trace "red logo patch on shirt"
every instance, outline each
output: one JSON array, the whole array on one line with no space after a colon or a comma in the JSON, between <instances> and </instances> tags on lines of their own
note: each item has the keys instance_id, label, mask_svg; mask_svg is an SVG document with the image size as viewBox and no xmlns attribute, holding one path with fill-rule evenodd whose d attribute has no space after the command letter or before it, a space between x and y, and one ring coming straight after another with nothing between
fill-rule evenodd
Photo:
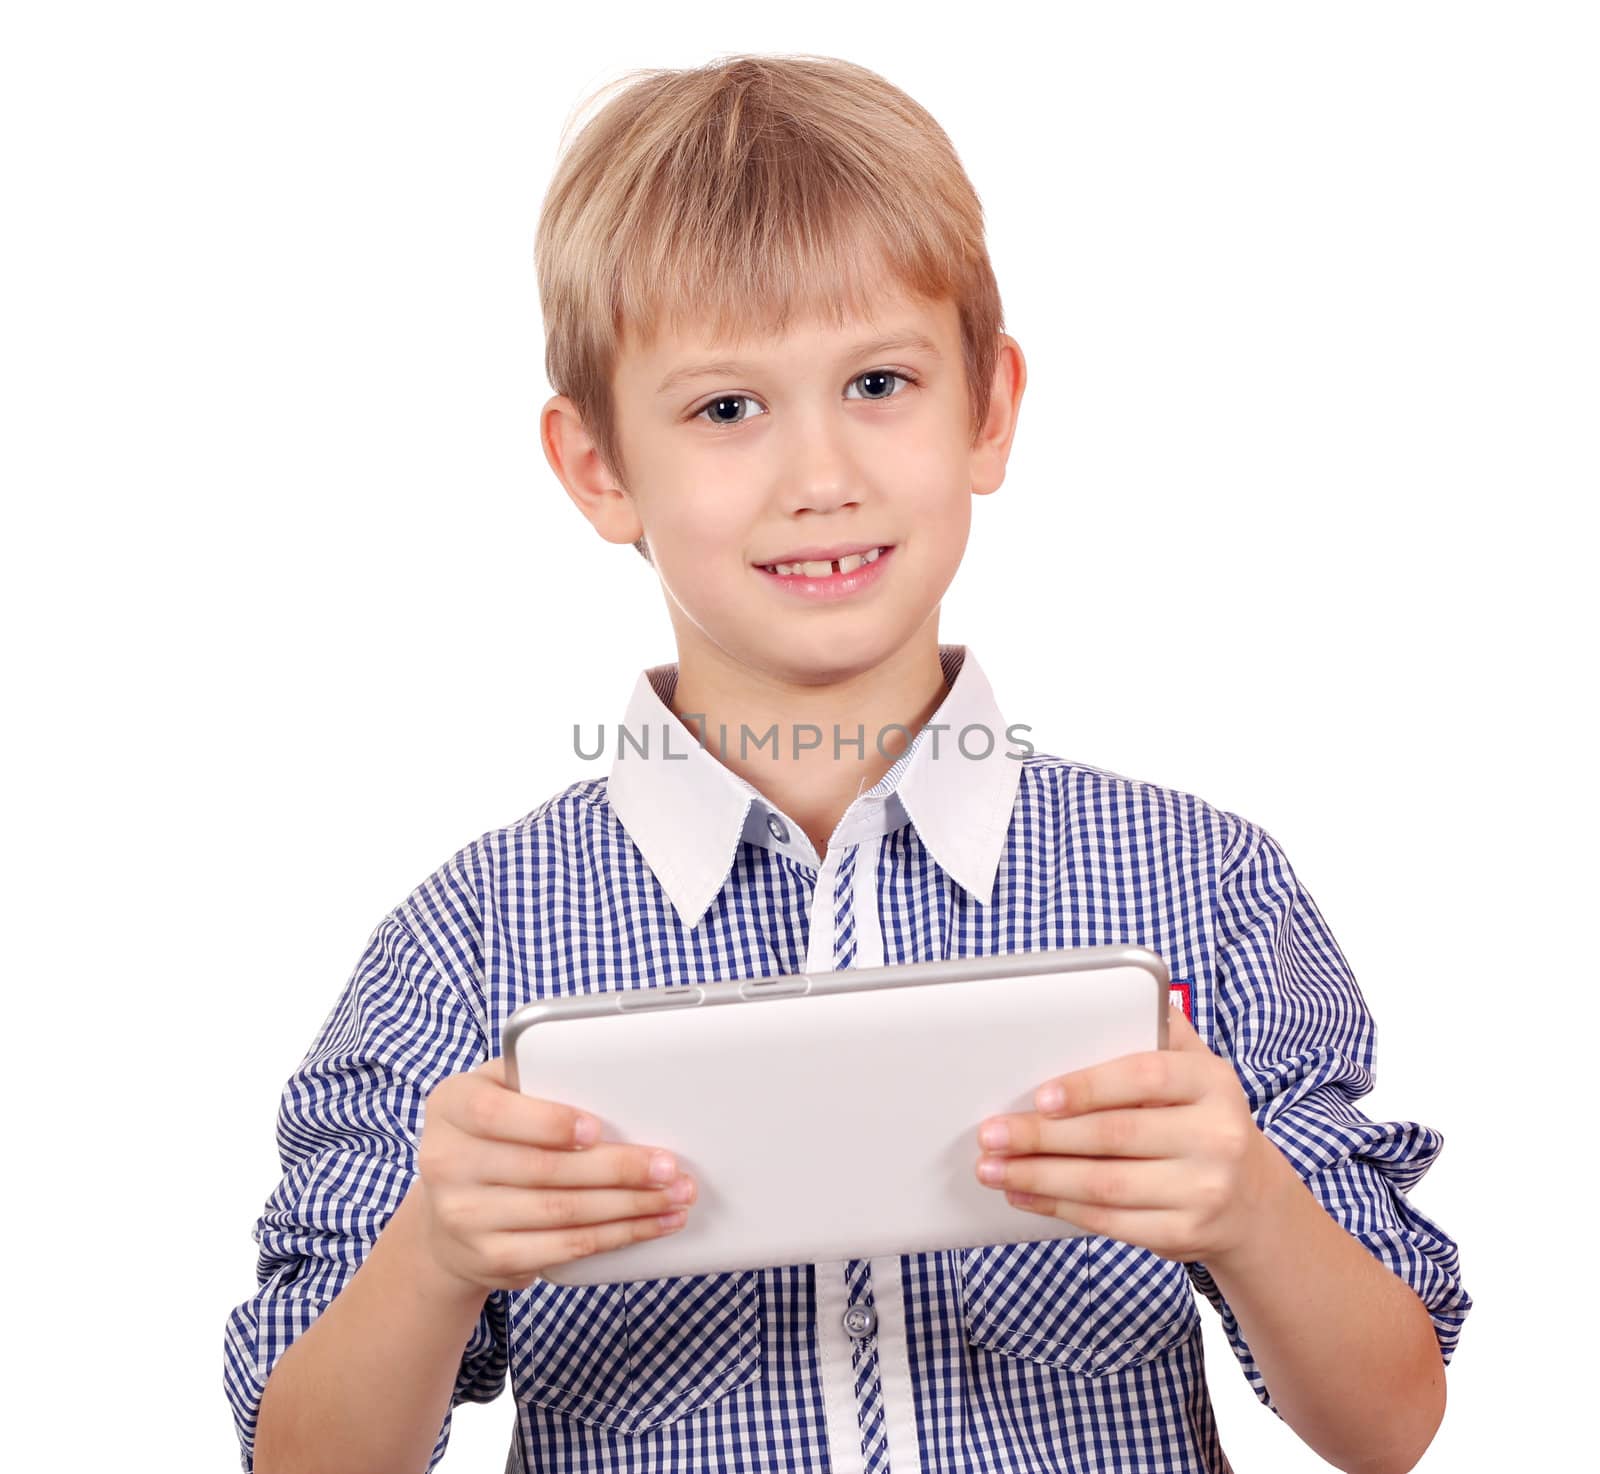
<instances>
[{"instance_id":1,"label":"red logo patch on shirt","mask_svg":"<svg viewBox=\"0 0 1600 1474\"><path fill-rule=\"evenodd\" d=\"M1172 980L1169 989L1169 1003L1180 1006L1187 1021L1192 1025L1194 1021L1192 1005L1192 983L1188 980Z\"/></svg>"}]
</instances>

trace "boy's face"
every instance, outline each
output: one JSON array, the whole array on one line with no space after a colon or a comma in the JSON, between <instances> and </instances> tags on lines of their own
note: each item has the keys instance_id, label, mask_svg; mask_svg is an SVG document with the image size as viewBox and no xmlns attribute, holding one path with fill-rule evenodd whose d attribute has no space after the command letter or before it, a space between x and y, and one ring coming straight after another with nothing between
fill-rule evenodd
<instances>
[{"instance_id":1,"label":"boy's face","mask_svg":"<svg viewBox=\"0 0 1600 1474\"><path fill-rule=\"evenodd\" d=\"M1022 385L1021 351L1004 335L989 423L974 446L958 316L954 302L920 303L897 293L878 299L874 317L843 326L804 322L780 337L725 344L664 331L649 347L625 343L613 379L619 439L631 486L574 498L608 541L633 542L643 532L668 598L682 663L708 658L787 682L812 684L845 679L887 661L929 623L958 568L968 536L972 495L994 490L1001 482ZM769 571L800 555L886 547L874 564L822 578Z\"/></svg>"}]
</instances>

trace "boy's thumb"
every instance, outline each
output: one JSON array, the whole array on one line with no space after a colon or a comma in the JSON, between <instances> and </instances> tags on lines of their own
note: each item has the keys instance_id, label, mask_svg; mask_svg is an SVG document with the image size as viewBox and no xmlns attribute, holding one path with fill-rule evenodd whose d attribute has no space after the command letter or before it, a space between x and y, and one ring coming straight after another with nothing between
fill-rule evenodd
<instances>
[{"instance_id":1,"label":"boy's thumb","mask_svg":"<svg viewBox=\"0 0 1600 1474\"><path fill-rule=\"evenodd\" d=\"M1212 1053L1209 1047L1192 1026L1180 1004L1175 1003L1170 1006L1168 1044L1169 1048L1188 1050L1192 1052Z\"/></svg>"}]
</instances>

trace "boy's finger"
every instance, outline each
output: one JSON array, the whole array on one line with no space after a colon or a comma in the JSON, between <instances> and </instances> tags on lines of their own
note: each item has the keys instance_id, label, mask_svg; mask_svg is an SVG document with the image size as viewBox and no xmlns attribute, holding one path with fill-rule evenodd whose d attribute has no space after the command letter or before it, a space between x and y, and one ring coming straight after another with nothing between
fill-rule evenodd
<instances>
[{"instance_id":1,"label":"boy's finger","mask_svg":"<svg viewBox=\"0 0 1600 1474\"><path fill-rule=\"evenodd\" d=\"M1181 1156L1194 1131L1190 1112L1181 1106L1155 1109L1136 1108L1101 1111L1054 1120L1032 1112L998 1116L984 1122L978 1130L978 1146L988 1154L998 1156L1042 1154L1108 1158L1161 1158Z\"/></svg>"},{"instance_id":2,"label":"boy's finger","mask_svg":"<svg viewBox=\"0 0 1600 1474\"><path fill-rule=\"evenodd\" d=\"M1207 1054L1213 1053L1190 1023L1181 1006L1173 1005L1170 1010L1169 1019L1168 1048L1172 1049Z\"/></svg>"},{"instance_id":3,"label":"boy's finger","mask_svg":"<svg viewBox=\"0 0 1600 1474\"><path fill-rule=\"evenodd\" d=\"M505 1062L503 1057L495 1057L485 1061L475 1068L474 1072L485 1076L495 1083L503 1086L507 1085L505 1070Z\"/></svg>"},{"instance_id":4,"label":"boy's finger","mask_svg":"<svg viewBox=\"0 0 1600 1474\"><path fill-rule=\"evenodd\" d=\"M553 1230L497 1233L484 1242L484 1256L500 1264L521 1263L548 1267L663 1235L681 1228L687 1220L685 1211L680 1209L670 1214L631 1218L605 1223Z\"/></svg>"},{"instance_id":5,"label":"boy's finger","mask_svg":"<svg viewBox=\"0 0 1600 1474\"><path fill-rule=\"evenodd\" d=\"M572 1149L590 1146L599 1139L599 1126L593 1117L570 1106L514 1091L494 1079L496 1060L477 1067L473 1071L445 1082L429 1098L429 1111L441 1111L452 1125L471 1137L552 1148Z\"/></svg>"},{"instance_id":6,"label":"boy's finger","mask_svg":"<svg viewBox=\"0 0 1600 1474\"><path fill-rule=\"evenodd\" d=\"M681 1175L680 1165L671 1153L644 1146L606 1142L584 1151L539 1148L496 1141L481 1143L470 1171L482 1182L520 1188L547 1187L660 1187L670 1184Z\"/></svg>"},{"instance_id":7,"label":"boy's finger","mask_svg":"<svg viewBox=\"0 0 1600 1474\"><path fill-rule=\"evenodd\" d=\"M1035 1092L1034 1105L1041 1114L1056 1117L1134 1106L1187 1104L1200 1098L1205 1083L1195 1059L1185 1050L1167 1049L1122 1056L1046 1082Z\"/></svg>"},{"instance_id":8,"label":"boy's finger","mask_svg":"<svg viewBox=\"0 0 1600 1474\"><path fill-rule=\"evenodd\" d=\"M1183 1179L1179 1164L1168 1161L1111 1161L1074 1157L1033 1156L1004 1160L1000 1175L992 1181L980 1176L990 1186L1030 1195L1094 1206L1139 1209L1175 1208L1182 1204Z\"/></svg>"},{"instance_id":9,"label":"boy's finger","mask_svg":"<svg viewBox=\"0 0 1600 1474\"><path fill-rule=\"evenodd\" d=\"M481 1216L481 1230L487 1232L543 1230L608 1223L627 1219L644 1218L685 1210L693 1203L693 1182L684 1179L690 1195L682 1201L674 1201L666 1190L636 1191L621 1189L579 1189L549 1192L533 1192L511 1188L487 1188L474 1200L473 1217Z\"/></svg>"}]
</instances>

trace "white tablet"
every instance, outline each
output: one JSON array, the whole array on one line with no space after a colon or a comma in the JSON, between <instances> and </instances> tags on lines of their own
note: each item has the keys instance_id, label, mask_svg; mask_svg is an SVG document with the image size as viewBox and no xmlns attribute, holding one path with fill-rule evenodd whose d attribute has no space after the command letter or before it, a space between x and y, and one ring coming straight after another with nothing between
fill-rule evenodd
<instances>
[{"instance_id":1,"label":"white tablet","mask_svg":"<svg viewBox=\"0 0 1600 1474\"><path fill-rule=\"evenodd\" d=\"M976 1180L977 1128L990 1115L1031 1110L1036 1087L1053 1077L1118 1056L1166 1047L1169 974L1159 955L1138 946L1100 946L573 996L526 1005L506 1021L502 1046L511 1087L581 1108L601 1121L603 1138L670 1149L699 1185L686 1226L677 1232L553 1267L544 1277L560 1285L605 1283L1070 1237L1086 1231L1018 1209Z\"/></svg>"}]
</instances>

